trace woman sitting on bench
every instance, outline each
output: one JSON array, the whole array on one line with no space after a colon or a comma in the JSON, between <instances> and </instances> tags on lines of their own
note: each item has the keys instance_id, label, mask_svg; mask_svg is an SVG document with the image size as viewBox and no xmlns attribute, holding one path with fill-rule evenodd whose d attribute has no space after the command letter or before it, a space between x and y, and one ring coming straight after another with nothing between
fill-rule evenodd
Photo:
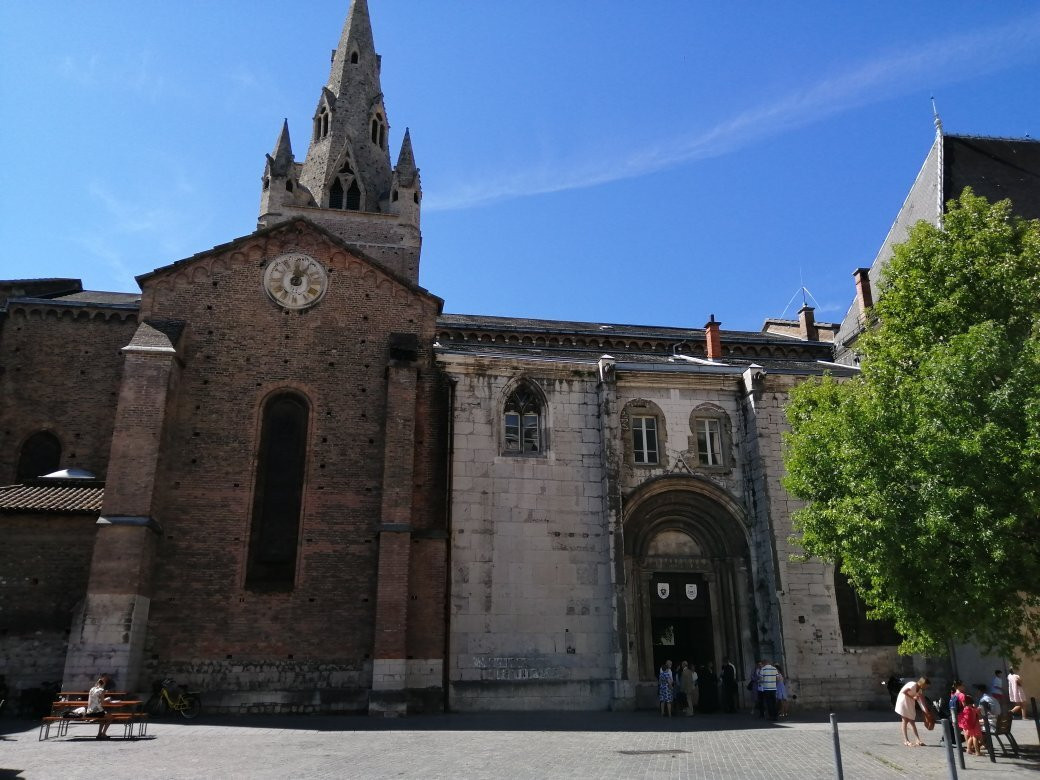
<instances>
[{"instance_id":1,"label":"woman sitting on bench","mask_svg":"<svg viewBox=\"0 0 1040 780\"><path fill-rule=\"evenodd\" d=\"M89 691L85 716L89 718L102 718L99 722L99 731L95 739L102 740L110 739L107 732L111 722L104 718L107 714L104 708L104 695L109 683L108 675L101 675L94 686Z\"/></svg>"}]
</instances>

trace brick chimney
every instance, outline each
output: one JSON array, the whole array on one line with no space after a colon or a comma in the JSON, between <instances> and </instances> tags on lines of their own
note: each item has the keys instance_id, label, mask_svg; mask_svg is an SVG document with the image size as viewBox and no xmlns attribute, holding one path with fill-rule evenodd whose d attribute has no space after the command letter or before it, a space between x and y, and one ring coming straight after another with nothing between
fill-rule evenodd
<instances>
[{"instance_id":1,"label":"brick chimney","mask_svg":"<svg viewBox=\"0 0 1040 780\"><path fill-rule=\"evenodd\" d=\"M721 323L715 320L714 314L710 314L709 322L704 325L705 331L706 352L708 360L720 360L722 357L722 351L720 335L720 327Z\"/></svg>"},{"instance_id":2,"label":"brick chimney","mask_svg":"<svg viewBox=\"0 0 1040 780\"><path fill-rule=\"evenodd\" d=\"M799 310L799 318L801 334L803 339L811 341L819 341L819 331L814 320L814 308L806 304Z\"/></svg>"},{"instance_id":3,"label":"brick chimney","mask_svg":"<svg viewBox=\"0 0 1040 780\"><path fill-rule=\"evenodd\" d=\"M870 268L858 268L854 273L854 277L856 281L857 295L857 300L860 311L864 316L873 305L872 291L869 276Z\"/></svg>"}]
</instances>

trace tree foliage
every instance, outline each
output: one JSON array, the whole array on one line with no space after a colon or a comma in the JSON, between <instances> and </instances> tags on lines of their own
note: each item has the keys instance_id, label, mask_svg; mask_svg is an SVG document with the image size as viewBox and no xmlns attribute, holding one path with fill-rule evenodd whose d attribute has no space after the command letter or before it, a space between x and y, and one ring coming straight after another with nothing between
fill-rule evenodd
<instances>
[{"instance_id":1,"label":"tree foliage","mask_svg":"<svg viewBox=\"0 0 1040 780\"><path fill-rule=\"evenodd\" d=\"M787 412L793 431L786 438L786 489L808 503L794 515L798 540L808 554L837 562L877 618L891 618L904 638L901 651L944 655L948 641L972 641L1011 656L1040 646L1040 223L1013 217L1009 201L991 204L967 190L949 206L941 228L919 221L884 272L872 323L856 343L862 373L848 382L828 378L804 383L794 391Z\"/></svg>"}]
</instances>

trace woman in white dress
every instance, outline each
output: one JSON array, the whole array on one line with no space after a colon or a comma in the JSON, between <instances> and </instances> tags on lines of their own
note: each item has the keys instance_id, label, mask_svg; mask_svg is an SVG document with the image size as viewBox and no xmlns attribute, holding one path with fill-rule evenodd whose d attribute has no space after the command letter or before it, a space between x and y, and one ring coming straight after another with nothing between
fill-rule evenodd
<instances>
[{"instance_id":1,"label":"woman in white dress","mask_svg":"<svg viewBox=\"0 0 1040 780\"><path fill-rule=\"evenodd\" d=\"M924 742L920 738L916 725L916 711L919 703L923 708L927 706L923 702L925 689L929 683L928 677L921 677L916 682L912 681L905 684L898 694L894 710L901 718L901 728L905 746L923 746ZM908 726L912 729L914 736L914 742L910 741L907 730Z\"/></svg>"}]
</instances>

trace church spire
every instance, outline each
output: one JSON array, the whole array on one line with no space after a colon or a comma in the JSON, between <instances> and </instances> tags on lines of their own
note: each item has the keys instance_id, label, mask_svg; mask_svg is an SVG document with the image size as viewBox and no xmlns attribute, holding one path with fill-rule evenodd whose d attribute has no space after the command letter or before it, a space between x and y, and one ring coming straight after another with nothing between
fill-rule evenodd
<instances>
[{"instance_id":1,"label":"church spire","mask_svg":"<svg viewBox=\"0 0 1040 780\"><path fill-rule=\"evenodd\" d=\"M338 97L343 94L343 90L351 84L351 71L360 67L378 76L380 60L374 49L374 42L368 8L367 0L353 0L341 34L339 44L334 53L328 85L329 90Z\"/></svg>"},{"instance_id":2,"label":"church spire","mask_svg":"<svg viewBox=\"0 0 1040 780\"><path fill-rule=\"evenodd\" d=\"M392 165L389 144L389 126L380 79L380 58L375 49L367 0L351 0L326 83L320 88L311 122L309 145L303 162L294 162L287 125L283 126L273 152L268 155L258 224L262 227L297 217L309 218L362 250L367 256L413 282L417 280L421 239L419 219L421 192L410 136L405 133L396 169Z\"/></svg>"}]
</instances>

